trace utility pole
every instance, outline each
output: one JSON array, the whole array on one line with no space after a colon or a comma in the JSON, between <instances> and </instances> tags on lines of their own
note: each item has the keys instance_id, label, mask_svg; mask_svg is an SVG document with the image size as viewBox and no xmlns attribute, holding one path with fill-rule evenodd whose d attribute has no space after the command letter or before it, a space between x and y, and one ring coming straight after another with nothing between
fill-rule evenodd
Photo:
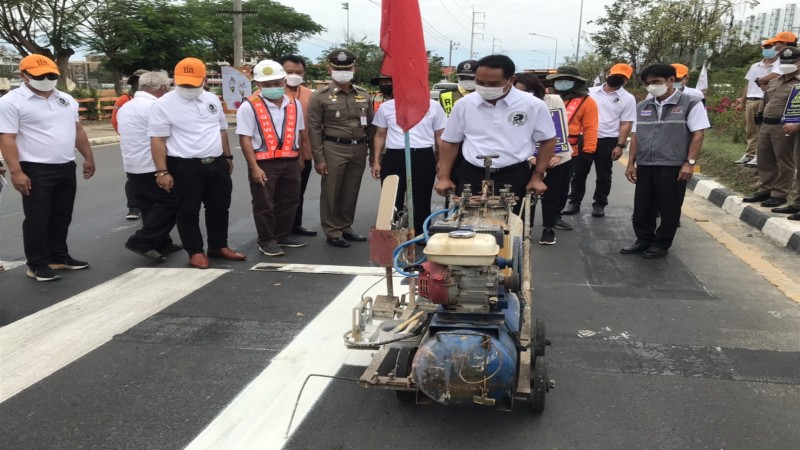
<instances>
[{"instance_id":1,"label":"utility pole","mask_svg":"<svg viewBox=\"0 0 800 450\"><path fill-rule=\"evenodd\" d=\"M347 22L346 29L346 38L345 42L349 44L350 38L349 15L349 2L344 2L340 4L344 7L342 8L347 11L346 16L347 14L346 24Z\"/></svg>"},{"instance_id":2,"label":"utility pole","mask_svg":"<svg viewBox=\"0 0 800 450\"><path fill-rule=\"evenodd\" d=\"M461 44L450 40L449 51L448 66L451 67L452 65L452 54L453 50L457 49L457 47Z\"/></svg>"},{"instance_id":3,"label":"utility pole","mask_svg":"<svg viewBox=\"0 0 800 450\"><path fill-rule=\"evenodd\" d=\"M243 24L243 18L250 15L254 15L258 12L251 10L243 11L242 9L241 0L234 0L234 7L233 11L227 11L219 10L215 13L220 16L233 16L234 32L233 55L233 67L241 67L243 64L243 38L242 34Z\"/></svg>"},{"instance_id":4,"label":"utility pole","mask_svg":"<svg viewBox=\"0 0 800 450\"><path fill-rule=\"evenodd\" d=\"M473 5L472 18L471 31L470 42L470 46L469 59L472 59L474 56L473 52L474 46L474 37L479 34L483 39L484 33L475 33L475 26L480 25L484 26L486 24L483 22L476 22L476 16L481 14L482 19L485 20L485 12L478 12L474 11L474 7Z\"/></svg>"},{"instance_id":5,"label":"utility pole","mask_svg":"<svg viewBox=\"0 0 800 450\"><path fill-rule=\"evenodd\" d=\"M498 44L502 42L502 39L500 38L495 38L493 33L492 38L492 54L496 54L495 50L496 48L500 49L500 46L496 44Z\"/></svg>"},{"instance_id":6,"label":"utility pole","mask_svg":"<svg viewBox=\"0 0 800 450\"><path fill-rule=\"evenodd\" d=\"M580 47L581 33L582 21L582 17L584 2L585 1L581 0L580 10L579 17L579 21L578 34L576 48L576 54L575 59L576 63L577 63L579 59Z\"/></svg>"}]
</instances>

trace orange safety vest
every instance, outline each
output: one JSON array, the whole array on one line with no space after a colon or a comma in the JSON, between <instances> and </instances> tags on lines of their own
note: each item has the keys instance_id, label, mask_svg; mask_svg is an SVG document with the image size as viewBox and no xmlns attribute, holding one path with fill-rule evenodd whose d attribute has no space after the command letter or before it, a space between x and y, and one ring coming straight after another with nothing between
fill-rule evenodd
<instances>
[{"instance_id":1,"label":"orange safety vest","mask_svg":"<svg viewBox=\"0 0 800 450\"><path fill-rule=\"evenodd\" d=\"M263 141L266 148L263 151L255 150L255 156L257 160L266 160L280 158L295 158L299 156L299 149L295 146L296 138L297 110L296 100L291 101L287 106L285 112L281 135L283 139L279 138L272 122L272 118L264 99L259 95L253 95L247 99L253 109L258 127Z\"/></svg>"}]
</instances>

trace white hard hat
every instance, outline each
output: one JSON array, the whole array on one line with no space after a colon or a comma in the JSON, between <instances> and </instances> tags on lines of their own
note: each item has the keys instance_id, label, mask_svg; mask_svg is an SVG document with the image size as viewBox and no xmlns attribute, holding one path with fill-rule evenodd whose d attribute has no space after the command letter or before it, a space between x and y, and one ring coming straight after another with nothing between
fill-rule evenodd
<instances>
[{"instance_id":1,"label":"white hard hat","mask_svg":"<svg viewBox=\"0 0 800 450\"><path fill-rule=\"evenodd\" d=\"M286 74L281 64L272 60L262 60L253 68L253 81L262 82L276 80L285 78Z\"/></svg>"}]
</instances>

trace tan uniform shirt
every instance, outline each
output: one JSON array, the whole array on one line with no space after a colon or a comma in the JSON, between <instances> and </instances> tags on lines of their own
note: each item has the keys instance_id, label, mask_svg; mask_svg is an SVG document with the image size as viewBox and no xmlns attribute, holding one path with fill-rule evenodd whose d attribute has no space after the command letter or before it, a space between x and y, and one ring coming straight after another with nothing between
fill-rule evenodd
<instances>
[{"instance_id":1,"label":"tan uniform shirt","mask_svg":"<svg viewBox=\"0 0 800 450\"><path fill-rule=\"evenodd\" d=\"M374 113L372 99L367 91L357 86L353 86L349 91L341 90L332 83L328 86L314 93L309 101L308 114L308 125L314 160L316 164L325 163L323 152L324 136L335 137L345 139L361 139L369 136L368 127L362 123L362 116L366 117L366 125L371 124Z\"/></svg>"},{"instance_id":2,"label":"tan uniform shirt","mask_svg":"<svg viewBox=\"0 0 800 450\"><path fill-rule=\"evenodd\" d=\"M800 84L800 79L794 77L787 79L783 76L775 78L769 82L767 89L765 93L763 115L766 118L781 118L784 114L789 95L794 85Z\"/></svg>"}]
</instances>

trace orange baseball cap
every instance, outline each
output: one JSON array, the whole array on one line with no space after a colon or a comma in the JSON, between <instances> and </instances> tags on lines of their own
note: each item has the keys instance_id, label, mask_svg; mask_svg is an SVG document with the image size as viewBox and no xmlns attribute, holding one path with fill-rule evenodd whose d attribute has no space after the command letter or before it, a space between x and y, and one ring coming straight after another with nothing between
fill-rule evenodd
<instances>
[{"instance_id":1,"label":"orange baseball cap","mask_svg":"<svg viewBox=\"0 0 800 450\"><path fill-rule=\"evenodd\" d=\"M792 32L788 31L784 31L776 34L777 35L773 38L766 41L765 40L765 44L774 44L778 42L792 43L797 41L797 36Z\"/></svg>"},{"instance_id":2,"label":"orange baseball cap","mask_svg":"<svg viewBox=\"0 0 800 450\"><path fill-rule=\"evenodd\" d=\"M51 59L39 54L32 54L27 56L20 61L19 68L20 72L26 72L33 76L38 76L50 73L54 73L60 75L60 72L56 64Z\"/></svg>"},{"instance_id":3,"label":"orange baseball cap","mask_svg":"<svg viewBox=\"0 0 800 450\"><path fill-rule=\"evenodd\" d=\"M174 75L174 79L175 85L189 85L195 87L201 87L206 76L206 71L205 64L199 59L190 57L182 60L175 66Z\"/></svg>"},{"instance_id":4,"label":"orange baseball cap","mask_svg":"<svg viewBox=\"0 0 800 450\"><path fill-rule=\"evenodd\" d=\"M633 69L630 65L623 63L618 63L611 67L610 72L609 70L609 75L621 75L626 77L630 79L633 73Z\"/></svg>"},{"instance_id":5,"label":"orange baseball cap","mask_svg":"<svg viewBox=\"0 0 800 450\"><path fill-rule=\"evenodd\" d=\"M676 72L676 78L681 79L687 76L689 72L689 71L688 67L682 64L681 64L675 63L677 64L670 64L675 68Z\"/></svg>"}]
</instances>

